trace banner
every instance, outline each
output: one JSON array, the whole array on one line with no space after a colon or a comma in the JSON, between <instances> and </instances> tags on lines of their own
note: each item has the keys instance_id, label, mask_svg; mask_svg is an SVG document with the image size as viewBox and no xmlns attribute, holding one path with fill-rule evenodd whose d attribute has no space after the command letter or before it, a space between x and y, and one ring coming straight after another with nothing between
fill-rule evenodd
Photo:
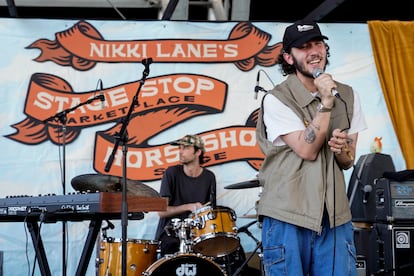
<instances>
[{"instance_id":1,"label":"banner","mask_svg":"<svg viewBox=\"0 0 414 276\"><path fill-rule=\"evenodd\" d=\"M206 166L216 174L218 204L232 208L237 216L236 226L241 227L255 220L255 206L260 198L261 188L229 189L226 186L255 180L264 156L256 144L255 129L258 111L264 92L283 80L277 64L284 28L289 24L273 22L180 22L158 21L86 21L31 19L0 19L1 54L0 69L0 143L1 147L0 168L0 198L15 197L41 197L53 201L53 195L79 194L70 183L73 178L88 174L108 174L122 179L125 165L127 178L158 191L162 174L167 167L178 163L178 149L169 143L187 134L199 134L206 143ZM375 137L382 137L383 153L391 154L397 170L405 169L405 164L387 112L376 73L367 25L363 24L320 24L321 30L329 39L330 53L328 71L339 81L349 84L359 93L369 129L360 134L356 159L370 152L370 146ZM62 222L42 223L40 230L52 275L60 275L64 268L69 275L75 275L90 225L88 220L67 222L67 267L62 268ZM40 272L27 226L24 222L2 222L0 229L0 251L3 251L3 270L5 274ZM131 239L153 240L158 220L157 212L147 212L142 219L129 220L128 235ZM256 241L244 233L238 233L245 252L252 252L256 247ZM106 235L115 238L121 238L121 224L119 219L113 219L114 229L107 230ZM99 252L93 252L86 275L95 275L95 259ZM249 226L250 232L260 241L261 235L259 222ZM126 136L121 142L118 136L127 118ZM255 93L256 83L264 89ZM347 180L352 173L351 169L346 172Z\"/></svg>"}]
</instances>

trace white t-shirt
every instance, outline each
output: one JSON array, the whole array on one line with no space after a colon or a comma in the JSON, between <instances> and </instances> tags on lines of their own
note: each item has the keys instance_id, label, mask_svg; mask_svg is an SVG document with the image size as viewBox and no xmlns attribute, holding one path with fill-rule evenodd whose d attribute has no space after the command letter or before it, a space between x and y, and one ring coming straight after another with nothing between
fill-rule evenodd
<instances>
[{"instance_id":1,"label":"white t-shirt","mask_svg":"<svg viewBox=\"0 0 414 276\"><path fill-rule=\"evenodd\" d=\"M285 144L279 136L296 131L304 130L305 126L301 118L300 118L288 107L273 95L266 95L263 101L264 114L263 119L266 126L267 139L275 145L279 146ZM366 129L367 126L360 103L359 95L354 90L354 96L353 115L348 133L351 134L359 132Z\"/></svg>"}]
</instances>

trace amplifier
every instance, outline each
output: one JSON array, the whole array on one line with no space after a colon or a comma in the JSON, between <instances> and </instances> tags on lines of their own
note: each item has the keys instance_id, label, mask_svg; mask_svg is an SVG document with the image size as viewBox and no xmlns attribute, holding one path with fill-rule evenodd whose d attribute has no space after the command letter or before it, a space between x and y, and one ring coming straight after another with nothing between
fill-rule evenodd
<instances>
[{"instance_id":1,"label":"amplifier","mask_svg":"<svg viewBox=\"0 0 414 276\"><path fill-rule=\"evenodd\" d=\"M361 156L356 164L350 179L347 190L347 194L351 210L353 222L366 222L375 223L375 199L373 191L374 181L377 179L383 177L384 172L395 172L394 164L390 155L375 153L364 155Z\"/></svg>"},{"instance_id":2,"label":"amplifier","mask_svg":"<svg viewBox=\"0 0 414 276\"><path fill-rule=\"evenodd\" d=\"M407 276L412 276L414 269L414 245L413 241L414 233L414 226L385 224L376 224L375 227L377 231L377 252L378 250L377 268L376 272L380 275Z\"/></svg>"},{"instance_id":3,"label":"amplifier","mask_svg":"<svg viewBox=\"0 0 414 276\"><path fill-rule=\"evenodd\" d=\"M376 218L377 222L390 223L407 223L414 224L414 181L402 181L402 182L386 179L388 178L380 178L376 180L374 187L375 191Z\"/></svg>"}]
</instances>

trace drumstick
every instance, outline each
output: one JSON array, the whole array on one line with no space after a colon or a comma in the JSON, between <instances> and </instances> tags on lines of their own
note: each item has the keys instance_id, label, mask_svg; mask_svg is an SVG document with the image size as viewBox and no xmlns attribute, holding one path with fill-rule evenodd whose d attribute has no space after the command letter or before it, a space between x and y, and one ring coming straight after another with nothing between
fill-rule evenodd
<instances>
[{"instance_id":1,"label":"drumstick","mask_svg":"<svg viewBox=\"0 0 414 276\"><path fill-rule=\"evenodd\" d=\"M217 196L216 199L217 201L219 199L231 191L228 191L222 194ZM205 206L211 205L211 201L208 202L202 205Z\"/></svg>"},{"instance_id":2,"label":"drumstick","mask_svg":"<svg viewBox=\"0 0 414 276\"><path fill-rule=\"evenodd\" d=\"M229 193L227 192L225 193L224 193L216 197L216 201L217 200L222 197L227 193ZM201 206L204 206L202 207L206 206L211 205L211 201L209 201Z\"/></svg>"}]
</instances>

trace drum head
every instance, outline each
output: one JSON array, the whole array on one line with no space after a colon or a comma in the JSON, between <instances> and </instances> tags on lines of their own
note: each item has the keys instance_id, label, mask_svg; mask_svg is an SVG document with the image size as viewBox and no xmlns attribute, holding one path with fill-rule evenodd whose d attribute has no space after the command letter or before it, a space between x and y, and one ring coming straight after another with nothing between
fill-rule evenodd
<instances>
[{"instance_id":1,"label":"drum head","mask_svg":"<svg viewBox=\"0 0 414 276\"><path fill-rule=\"evenodd\" d=\"M211 235L194 244L193 246L193 250L202 254L206 256L213 257L219 257L227 255L233 252L240 246L240 242L239 238L235 235L223 233L218 233L216 234L209 234Z\"/></svg>"},{"instance_id":2,"label":"drum head","mask_svg":"<svg viewBox=\"0 0 414 276\"><path fill-rule=\"evenodd\" d=\"M179 254L172 256L166 256L156 262L147 269L147 273L143 275L162 276L190 275L205 276L215 276L226 275L219 265L218 265L211 260L201 255L193 254L190 253L186 254Z\"/></svg>"}]
</instances>

